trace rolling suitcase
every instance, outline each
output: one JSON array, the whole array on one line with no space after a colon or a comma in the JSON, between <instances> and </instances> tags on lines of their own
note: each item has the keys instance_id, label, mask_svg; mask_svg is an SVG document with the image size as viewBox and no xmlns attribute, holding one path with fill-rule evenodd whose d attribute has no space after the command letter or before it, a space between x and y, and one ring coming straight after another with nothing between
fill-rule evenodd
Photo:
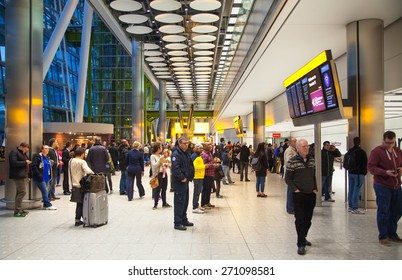
<instances>
[{"instance_id":1,"label":"rolling suitcase","mask_svg":"<svg viewBox=\"0 0 402 280\"><path fill-rule=\"evenodd\" d=\"M108 197L105 191L101 191L96 193L86 193L84 197L83 208L83 217L84 227L95 227L107 224L108 222Z\"/></svg>"}]
</instances>

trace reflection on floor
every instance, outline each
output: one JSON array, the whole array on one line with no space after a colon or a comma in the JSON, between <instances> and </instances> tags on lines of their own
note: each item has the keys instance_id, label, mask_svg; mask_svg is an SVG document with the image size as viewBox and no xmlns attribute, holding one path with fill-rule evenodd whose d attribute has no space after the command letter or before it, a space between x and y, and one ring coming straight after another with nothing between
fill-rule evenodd
<instances>
[{"instance_id":1,"label":"reflection on floor","mask_svg":"<svg viewBox=\"0 0 402 280\"><path fill-rule=\"evenodd\" d=\"M0 259L22 260L35 260L88 259L92 260L113 259L127 260L132 259L161 259L184 260L199 259L205 260L222 259L268 259L277 260L310 259L316 260L329 259L402 259L402 245L393 243L391 247L384 247L377 242L376 210L370 208L365 215L355 215L348 213L344 203L344 171L336 170L333 185L335 203L326 203L321 207L316 207L310 232L308 238L313 244L304 256L297 255L296 238L293 216L285 212L285 184L279 175L271 174L267 177L266 186L267 199L256 197L255 188L255 175L250 173L251 182L240 182L238 174L233 174L234 185L223 186L221 194L225 197L219 199L212 194L211 203L218 206L204 214L192 214L190 202L188 214L190 220L196 225L185 231L173 230L173 208L159 208L155 211L152 210L153 203L147 175L143 179L146 195L143 199L139 199L137 190L134 200L129 202L126 196L120 196L118 191L119 171L113 178L115 192L109 196L109 222L106 226L95 228L74 227L74 218L75 204L70 202L68 196L62 195L62 188L57 186L57 192L61 199L53 204L58 207L58 211L31 210L26 218L12 218L13 211L6 210L4 203L0 203ZM173 205L173 194L168 192L168 202ZM4 186L0 186L0 198L4 198Z\"/></svg>"}]
</instances>

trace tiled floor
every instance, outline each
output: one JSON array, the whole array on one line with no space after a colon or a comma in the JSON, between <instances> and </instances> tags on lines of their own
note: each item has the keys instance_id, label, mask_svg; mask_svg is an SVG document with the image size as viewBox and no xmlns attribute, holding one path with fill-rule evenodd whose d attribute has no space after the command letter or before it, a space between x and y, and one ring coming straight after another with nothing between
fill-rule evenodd
<instances>
[{"instance_id":1,"label":"tiled floor","mask_svg":"<svg viewBox=\"0 0 402 280\"><path fill-rule=\"evenodd\" d=\"M369 209L366 215L352 215L346 211L344 201L343 172L337 170L334 178L335 202L315 208L312 226L308 238L313 244L304 256L296 255L296 236L293 216L285 212L285 184L278 174L270 174L267 179L267 190L268 198L257 198L255 192L255 174L250 175L251 182L240 182L237 174L232 175L237 184L222 187L223 199L216 199L213 193L211 202L217 206L203 215L191 213L191 204L188 212L189 218L196 225L183 232L173 229L173 208L159 208L155 211L152 210L151 190L148 186L148 176L142 178L147 192L145 198L139 199L136 191L134 201L128 202L126 196L120 196L118 192L119 173L113 177L115 192L109 196L109 223L105 226L97 228L74 227L74 218L75 204L70 202L68 196L60 195L61 199L53 204L58 207L57 211L32 210L26 218L12 218L13 211L6 210L4 203L0 203L0 259L17 260L44 260L79 259L100 260L105 259L128 260L133 259L210 260L221 259L252 260L337 259L380 259L397 260L402 259L402 245L394 244L390 247L378 245L375 210ZM168 202L173 205L173 194L168 192ZM4 186L0 186L0 198L4 197ZM57 187L57 192L61 194L61 187Z\"/></svg>"}]
</instances>

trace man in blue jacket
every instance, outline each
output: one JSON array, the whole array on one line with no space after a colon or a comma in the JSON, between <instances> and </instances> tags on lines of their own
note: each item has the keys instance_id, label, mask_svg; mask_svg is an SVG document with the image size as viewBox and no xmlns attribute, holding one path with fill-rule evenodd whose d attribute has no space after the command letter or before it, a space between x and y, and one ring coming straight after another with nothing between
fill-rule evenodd
<instances>
[{"instance_id":1,"label":"man in blue jacket","mask_svg":"<svg viewBox=\"0 0 402 280\"><path fill-rule=\"evenodd\" d=\"M189 141L187 137L181 137L178 141L178 148L176 148L172 155L172 184L174 191L174 228L178 230L186 230L188 226L193 226L194 224L188 221L187 214L187 210L189 202L189 182L193 180L194 176L194 168L192 160L191 161L190 151L188 151Z\"/></svg>"}]
</instances>

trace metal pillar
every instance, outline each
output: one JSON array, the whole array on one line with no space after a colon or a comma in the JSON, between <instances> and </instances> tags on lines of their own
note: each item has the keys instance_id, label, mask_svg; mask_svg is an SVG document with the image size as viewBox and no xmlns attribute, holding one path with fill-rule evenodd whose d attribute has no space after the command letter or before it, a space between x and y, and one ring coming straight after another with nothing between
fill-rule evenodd
<instances>
[{"instance_id":1,"label":"metal pillar","mask_svg":"<svg viewBox=\"0 0 402 280\"><path fill-rule=\"evenodd\" d=\"M8 153L14 149L22 142L26 142L30 144L29 156L32 160L32 154L38 153L42 143L43 125L43 106L42 102L43 94L43 71L42 59L43 49L43 0L32 0L30 1L5 1L6 35L6 46L7 54L6 65L7 73L6 86L7 90L6 101L7 106L6 115L6 180L5 195L7 202L6 207L9 209L14 209L14 203L16 188L13 180L9 179ZM40 192L36 186L30 186L27 190L27 194L24 199L23 204L23 208L33 208L41 206Z\"/></svg>"},{"instance_id":2,"label":"metal pillar","mask_svg":"<svg viewBox=\"0 0 402 280\"><path fill-rule=\"evenodd\" d=\"M57 50L64 36L66 30L74 12L79 1L80 0L69 0L66 4L61 15L53 32L51 36L44 52L43 53L43 74L42 81L44 80L48 71L53 60ZM41 5L43 6L43 2Z\"/></svg>"},{"instance_id":3,"label":"metal pillar","mask_svg":"<svg viewBox=\"0 0 402 280\"><path fill-rule=\"evenodd\" d=\"M352 141L355 136L360 136L361 140L361 146L369 156L371 150L382 143L382 137L385 128L384 119L384 30L383 21L379 19L366 19L347 24L347 52L348 98L353 107L353 118L349 120L349 129L348 133L349 147L353 146ZM365 188L362 192L361 197L367 197L367 205L362 205L362 207L369 208L375 208L375 195L373 189L373 176L369 173L366 178L367 183ZM362 199L361 203L365 203Z\"/></svg>"},{"instance_id":4,"label":"metal pillar","mask_svg":"<svg viewBox=\"0 0 402 280\"><path fill-rule=\"evenodd\" d=\"M256 150L259 143L264 142L265 142L265 102L263 101L254 101L253 104L253 149Z\"/></svg>"},{"instance_id":5,"label":"metal pillar","mask_svg":"<svg viewBox=\"0 0 402 280\"><path fill-rule=\"evenodd\" d=\"M79 66L78 85L78 89L76 101L75 122L83 122L84 109L86 88L88 69L89 58L90 46L91 34L93 14L93 8L85 0L84 9L84 15L82 33L81 39L80 58Z\"/></svg>"},{"instance_id":6,"label":"metal pillar","mask_svg":"<svg viewBox=\"0 0 402 280\"><path fill-rule=\"evenodd\" d=\"M138 141L144 143L145 139L144 124L144 92L143 63L143 45L141 41L137 41L133 38L132 45L132 141Z\"/></svg>"},{"instance_id":7,"label":"metal pillar","mask_svg":"<svg viewBox=\"0 0 402 280\"><path fill-rule=\"evenodd\" d=\"M159 81L159 112L158 133L159 139L163 144L166 140L166 82L164 81Z\"/></svg>"}]
</instances>

